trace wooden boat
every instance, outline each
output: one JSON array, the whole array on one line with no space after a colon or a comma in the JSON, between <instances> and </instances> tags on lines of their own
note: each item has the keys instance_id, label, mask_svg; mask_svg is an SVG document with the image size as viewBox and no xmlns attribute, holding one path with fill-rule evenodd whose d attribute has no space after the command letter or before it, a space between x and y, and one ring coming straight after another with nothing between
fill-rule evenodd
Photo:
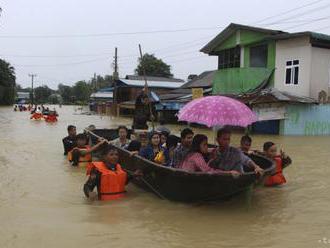
<instances>
[{"instance_id":1,"label":"wooden boat","mask_svg":"<svg viewBox=\"0 0 330 248\"><path fill-rule=\"evenodd\" d=\"M212 174L197 172L193 173L178 169L166 167L152 162L136 155L132 156L128 151L118 148L121 166L129 173L132 173L138 169L143 171L143 178L139 180L133 180L134 184L146 190L154 193L161 198L174 201L189 202L199 202L220 200L237 194L248 189L260 179L253 171L247 171L242 175L236 178L229 174ZM274 163L267 158L257 155L252 155L251 158L266 171L264 176L270 175L273 171L275 167ZM92 132L110 140L116 138L117 131L112 129L99 129Z\"/></svg>"}]
</instances>

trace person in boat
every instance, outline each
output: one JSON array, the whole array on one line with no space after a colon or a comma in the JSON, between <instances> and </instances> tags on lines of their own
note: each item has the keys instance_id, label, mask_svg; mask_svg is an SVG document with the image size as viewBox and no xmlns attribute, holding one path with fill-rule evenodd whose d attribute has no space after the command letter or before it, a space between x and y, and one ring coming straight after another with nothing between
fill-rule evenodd
<instances>
[{"instance_id":1,"label":"person in boat","mask_svg":"<svg viewBox=\"0 0 330 248\"><path fill-rule=\"evenodd\" d=\"M166 147L166 144L169 134L167 131L161 131L160 133L160 137L161 141L160 141L162 146Z\"/></svg>"},{"instance_id":2,"label":"person in boat","mask_svg":"<svg viewBox=\"0 0 330 248\"><path fill-rule=\"evenodd\" d=\"M169 166L169 161L170 163L169 157L168 150L160 145L160 135L158 132L154 132L150 134L149 143L147 147L141 149L139 153L139 155L145 158L158 164L164 165L165 166Z\"/></svg>"},{"instance_id":3,"label":"person in boat","mask_svg":"<svg viewBox=\"0 0 330 248\"><path fill-rule=\"evenodd\" d=\"M194 134L194 133L190 128L186 128L182 130L180 135L181 137L181 143L175 148L173 156L172 166L178 168L180 168L183 161L183 159L189 151L191 147Z\"/></svg>"},{"instance_id":4,"label":"person in boat","mask_svg":"<svg viewBox=\"0 0 330 248\"><path fill-rule=\"evenodd\" d=\"M48 122L57 122L57 113L54 111L50 111L47 113L49 114L45 116L45 121Z\"/></svg>"},{"instance_id":5,"label":"person in boat","mask_svg":"<svg viewBox=\"0 0 330 248\"><path fill-rule=\"evenodd\" d=\"M254 152L249 149L251 149L252 141L251 137L249 135L245 135L241 137L240 144L240 149L245 155L249 155L250 154Z\"/></svg>"},{"instance_id":6,"label":"person in boat","mask_svg":"<svg viewBox=\"0 0 330 248\"><path fill-rule=\"evenodd\" d=\"M64 150L64 155L66 156L70 150L71 151L75 146L76 148L76 127L72 125L69 125L67 128L68 136L62 139Z\"/></svg>"},{"instance_id":7,"label":"person in boat","mask_svg":"<svg viewBox=\"0 0 330 248\"><path fill-rule=\"evenodd\" d=\"M115 147L110 145L102 153L103 157L102 161L98 162L92 162L91 169L88 180L84 185L83 190L86 197L93 200L93 190L97 187L97 193L98 199L102 201L119 199L124 197L125 193L125 187L132 178L141 176L141 172L137 171L133 175L129 175L122 169L120 164L118 163L119 159L118 151Z\"/></svg>"},{"instance_id":8,"label":"person in boat","mask_svg":"<svg viewBox=\"0 0 330 248\"><path fill-rule=\"evenodd\" d=\"M154 116L150 114L150 102L149 97L145 93L143 90L142 92L137 98L135 104L135 111L133 119L133 123L132 128L135 129L144 129L144 130L148 129L147 121L150 119L154 119Z\"/></svg>"},{"instance_id":9,"label":"person in boat","mask_svg":"<svg viewBox=\"0 0 330 248\"><path fill-rule=\"evenodd\" d=\"M171 134L171 130L165 126L165 122L163 118L159 121L159 125L160 124L156 129L157 132L161 132L162 134L162 132L167 133L167 136Z\"/></svg>"},{"instance_id":10,"label":"person in boat","mask_svg":"<svg viewBox=\"0 0 330 248\"><path fill-rule=\"evenodd\" d=\"M162 146L168 150L169 156L169 160L170 160L169 164L172 168L173 166L174 152L178 144L178 137L174 135L169 135L167 138L165 145Z\"/></svg>"},{"instance_id":11,"label":"person in boat","mask_svg":"<svg viewBox=\"0 0 330 248\"><path fill-rule=\"evenodd\" d=\"M87 144L88 142L87 138L85 134L81 133L76 136L77 142L77 146L72 149L72 150L68 152L68 159L71 163L72 166L82 166L86 165L89 171L89 167L91 161L92 163L92 152L96 151L97 149L107 142L105 139L100 140L97 144L92 147L91 147Z\"/></svg>"},{"instance_id":12,"label":"person in boat","mask_svg":"<svg viewBox=\"0 0 330 248\"><path fill-rule=\"evenodd\" d=\"M18 107L16 104L14 107L14 111L16 112Z\"/></svg>"},{"instance_id":13,"label":"person in boat","mask_svg":"<svg viewBox=\"0 0 330 248\"><path fill-rule=\"evenodd\" d=\"M131 141L128 138L128 130L126 126L119 126L118 129L118 138L111 141L111 144L118 147L126 149Z\"/></svg>"},{"instance_id":14,"label":"person in boat","mask_svg":"<svg viewBox=\"0 0 330 248\"><path fill-rule=\"evenodd\" d=\"M263 174L263 169L258 166L255 162L243 153L240 149L230 146L231 135L231 131L227 128L220 128L217 133L217 141L219 146L212 151L211 156L212 162L211 160L209 165L213 168L218 169L224 172L228 171L232 174L236 174L238 175L244 173L244 167L253 168L257 174Z\"/></svg>"},{"instance_id":15,"label":"person in boat","mask_svg":"<svg viewBox=\"0 0 330 248\"><path fill-rule=\"evenodd\" d=\"M221 171L210 167L205 159L207 157L208 151L208 137L202 134L196 134L193 139L191 147L189 151L185 156L182 163L181 168L182 169L189 172L203 172L214 173L221 172Z\"/></svg>"},{"instance_id":16,"label":"person in boat","mask_svg":"<svg viewBox=\"0 0 330 248\"><path fill-rule=\"evenodd\" d=\"M43 115L39 107L33 112L33 113L31 117L29 118L31 119L40 120L43 116Z\"/></svg>"},{"instance_id":17,"label":"person in boat","mask_svg":"<svg viewBox=\"0 0 330 248\"><path fill-rule=\"evenodd\" d=\"M264 183L265 186L274 186L281 185L286 183L286 180L283 174L283 169L291 164L292 162L291 158L285 154L281 149L280 154L277 154L277 149L276 144L272 143L274 142L268 141L270 142L265 142L263 146L263 155L272 160L275 161L276 165L275 173L271 176L267 177Z\"/></svg>"}]
</instances>

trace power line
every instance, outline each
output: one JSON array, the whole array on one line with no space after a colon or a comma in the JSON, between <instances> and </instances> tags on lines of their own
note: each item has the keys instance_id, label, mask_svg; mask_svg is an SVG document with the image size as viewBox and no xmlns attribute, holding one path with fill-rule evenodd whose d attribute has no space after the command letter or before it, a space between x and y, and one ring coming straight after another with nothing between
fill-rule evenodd
<instances>
[{"instance_id":1,"label":"power line","mask_svg":"<svg viewBox=\"0 0 330 248\"><path fill-rule=\"evenodd\" d=\"M330 7L330 4L326 4L326 5L319 7L309 10L306 11L301 13L296 14L292 16L287 17L276 21L276 22L280 22L289 20L293 18L299 17L309 14L320 11L321 10L323 10Z\"/></svg>"},{"instance_id":2,"label":"power line","mask_svg":"<svg viewBox=\"0 0 330 248\"><path fill-rule=\"evenodd\" d=\"M282 12L272 16L261 19L253 23L253 24L257 24L265 21L271 19L282 16L287 14L304 8L318 3L323 1L325 0L318 0L307 4L293 8L289 10Z\"/></svg>"},{"instance_id":3,"label":"power line","mask_svg":"<svg viewBox=\"0 0 330 248\"><path fill-rule=\"evenodd\" d=\"M85 34L77 34L51 35L1 35L0 38L52 38L77 38L98 37L104 37L119 36L130 35L145 34L166 33L167 33L187 32L192 31L211 30L225 28L223 27L204 27L200 28L189 28L183 29L163 30L144 31L132 32L121 32L105 33Z\"/></svg>"}]
</instances>

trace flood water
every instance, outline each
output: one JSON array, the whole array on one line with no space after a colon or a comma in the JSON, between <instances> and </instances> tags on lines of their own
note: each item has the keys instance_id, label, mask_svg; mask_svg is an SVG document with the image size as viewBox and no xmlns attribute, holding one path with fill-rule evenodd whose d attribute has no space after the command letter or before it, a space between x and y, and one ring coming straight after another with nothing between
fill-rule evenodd
<instances>
[{"instance_id":1,"label":"flood water","mask_svg":"<svg viewBox=\"0 0 330 248\"><path fill-rule=\"evenodd\" d=\"M61 140L66 134L66 128L69 123L77 126L78 131L93 123L98 128L115 127L119 124L130 124L131 120L127 118L119 118L79 115L71 105L59 109L59 122L55 124L29 120L29 114L25 112L13 112L11 107L0 108L0 247L94 247L246 247L330 247L330 160L329 155L330 137L300 137L254 136L253 148L260 148L264 141L271 140L281 145L292 158L294 163L284 171L288 182L284 187L274 188L259 188L233 199L218 204L189 205L161 200L152 194L144 192L133 185L129 185L127 197L119 201L103 203L98 202L90 203L84 198L82 187L86 179L84 170L70 167L64 157ZM212 141L213 131L194 129L199 132L207 133ZM170 126L177 134L184 126ZM237 146L239 136L235 134L232 143Z\"/></svg>"}]
</instances>

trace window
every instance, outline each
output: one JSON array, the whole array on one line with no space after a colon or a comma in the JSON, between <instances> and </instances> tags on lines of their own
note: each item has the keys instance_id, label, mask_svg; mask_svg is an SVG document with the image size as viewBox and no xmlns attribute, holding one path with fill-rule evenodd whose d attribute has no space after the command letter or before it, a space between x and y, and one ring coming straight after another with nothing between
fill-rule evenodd
<instances>
[{"instance_id":1,"label":"window","mask_svg":"<svg viewBox=\"0 0 330 248\"><path fill-rule=\"evenodd\" d=\"M240 67L240 48L239 46L234 48L224 50L218 53L218 69L231 68L236 67Z\"/></svg>"},{"instance_id":2,"label":"window","mask_svg":"<svg viewBox=\"0 0 330 248\"><path fill-rule=\"evenodd\" d=\"M261 45L253 47L250 48L250 67L267 67L267 61L268 47L266 43L265 45Z\"/></svg>"},{"instance_id":3,"label":"window","mask_svg":"<svg viewBox=\"0 0 330 248\"><path fill-rule=\"evenodd\" d=\"M285 84L290 85L288 84L292 84L297 85L299 81L299 60L291 60L286 62L286 69L285 80Z\"/></svg>"}]
</instances>

